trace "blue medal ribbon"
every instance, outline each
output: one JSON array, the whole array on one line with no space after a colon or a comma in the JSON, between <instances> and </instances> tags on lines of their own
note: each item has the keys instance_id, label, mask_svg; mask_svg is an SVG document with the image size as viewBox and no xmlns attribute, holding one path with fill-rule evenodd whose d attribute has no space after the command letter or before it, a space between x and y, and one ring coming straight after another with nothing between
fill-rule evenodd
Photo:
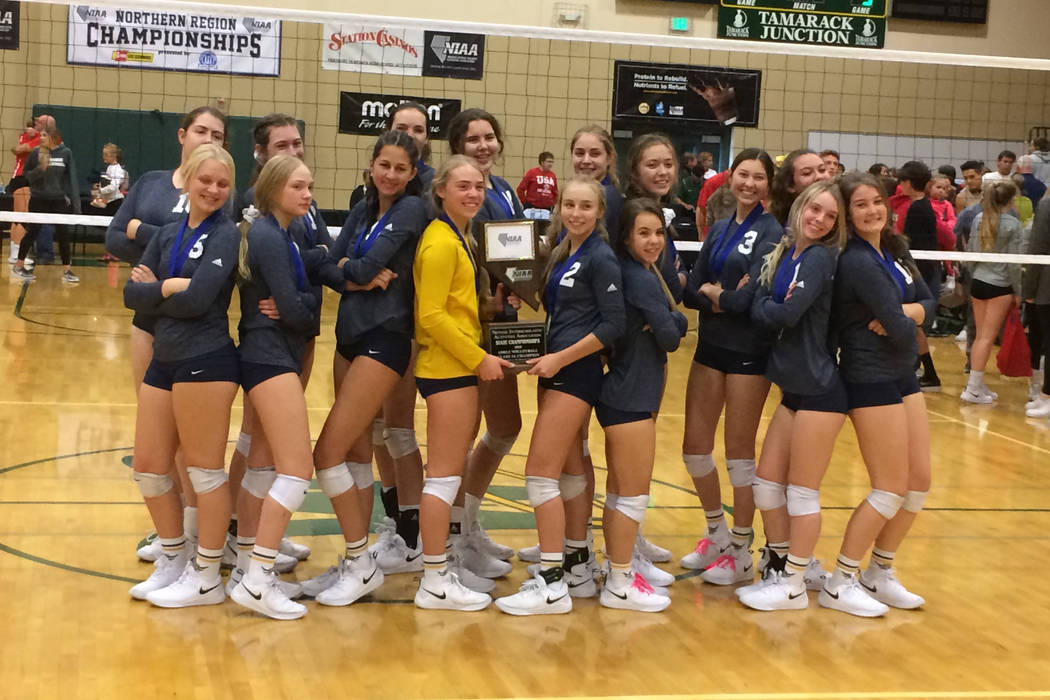
<instances>
[{"instance_id":1,"label":"blue medal ribbon","mask_svg":"<svg viewBox=\"0 0 1050 700\"><path fill-rule=\"evenodd\" d=\"M867 248L870 255L874 256L889 274L896 283L901 295L902 300L906 297L908 286L907 281L891 256L880 248L876 249L864 239L857 236L858 240L862 241Z\"/></svg>"},{"instance_id":2,"label":"blue medal ribbon","mask_svg":"<svg viewBox=\"0 0 1050 700\"><path fill-rule=\"evenodd\" d=\"M309 287L305 267L298 248L293 241L290 232L284 229L273 215L271 214L269 218L283 233L289 250L296 276L297 284L297 288L301 291L309 291Z\"/></svg>"},{"instance_id":3,"label":"blue medal ribbon","mask_svg":"<svg viewBox=\"0 0 1050 700\"><path fill-rule=\"evenodd\" d=\"M367 253L384 229L393 211L393 205L384 215L372 228L367 223L360 233L355 243L354 252L354 257L357 258L361 257Z\"/></svg>"},{"instance_id":4,"label":"blue medal ribbon","mask_svg":"<svg viewBox=\"0 0 1050 700\"><path fill-rule=\"evenodd\" d=\"M303 219L306 230L306 239L310 246L315 246L317 239L316 234L317 228L317 224L314 217L316 211L319 219L319 212L317 212L315 203L311 202L310 208Z\"/></svg>"},{"instance_id":5,"label":"blue medal ribbon","mask_svg":"<svg viewBox=\"0 0 1050 700\"><path fill-rule=\"evenodd\" d=\"M169 277L172 278L181 276L182 269L192 250L201 238L207 231L223 214L221 207L204 219L187 242L183 246L183 238L188 227L189 215L183 220L172 246L169 264Z\"/></svg>"},{"instance_id":6,"label":"blue medal ribbon","mask_svg":"<svg viewBox=\"0 0 1050 700\"><path fill-rule=\"evenodd\" d=\"M785 254L777 271L774 278L773 293L773 299L778 303L784 303L786 297L795 278L796 272L801 264L803 259L812 247L808 247L799 255L797 259L791 259L795 251L795 246L792 246Z\"/></svg>"},{"instance_id":7,"label":"blue medal ribbon","mask_svg":"<svg viewBox=\"0 0 1050 700\"><path fill-rule=\"evenodd\" d=\"M735 217L731 216L728 220L722 234L714 244L710 261L711 267L716 276L720 275L726 260L731 252L738 244L754 223L765 212L762 204L758 202L744 221L738 225L730 237L730 232L735 223Z\"/></svg>"},{"instance_id":8,"label":"blue medal ribbon","mask_svg":"<svg viewBox=\"0 0 1050 700\"><path fill-rule=\"evenodd\" d=\"M492 189L486 188L485 192L486 198L496 202L504 213L507 219L513 219L515 215L513 207L509 202L503 190L500 189L495 180L492 180Z\"/></svg>"},{"instance_id":9,"label":"blue medal ribbon","mask_svg":"<svg viewBox=\"0 0 1050 700\"><path fill-rule=\"evenodd\" d=\"M457 236L472 265L476 294L480 295L481 285L477 265L466 241L456 225L446 213L443 212L437 217L449 226Z\"/></svg>"},{"instance_id":10,"label":"blue medal ribbon","mask_svg":"<svg viewBox=\"0 0 1050 700\"><path fill-rule=\"evenodd\" d=\"M548 320L553 316L557 301L560 284L563 277L575 262L576 263L585 252L593 240L599 238L592 232L583 242L572 255L559 265L554 268L547 283L545 294L545 304L548 314Z\"/></svg>"}]
</instances>

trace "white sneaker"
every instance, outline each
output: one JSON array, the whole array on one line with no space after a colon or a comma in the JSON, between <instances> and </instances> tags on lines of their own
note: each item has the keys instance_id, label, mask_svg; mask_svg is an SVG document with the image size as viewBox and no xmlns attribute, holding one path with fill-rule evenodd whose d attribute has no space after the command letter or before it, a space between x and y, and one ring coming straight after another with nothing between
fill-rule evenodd
<instances>
[{"instance_id":1,"label":"white sneaker","mask_svg":"<svg viewBox=\"0 0 1050 700\"><path fill-rule=\"evenodd\" d=\"M286 581L279 578L275 577L283 595L290 599L295 599L303 595L303 589L301 583L294 581ZM233 593L237 586L243 578L245 573L241 568L236 568L231 571L225 587L225 592L228 597L232 597Z\"/></svg>"},{"instance_id":2,"label":"white sneaker","mask_svg":"<svg viewBox=\"0 0 1050 700\"><path fill-rule=\"evenodd\" d=\"M389 541L396 533L396 524L394 520L385 516L379 525L377 525L375 531L377 538L375 542L370 546L368 551L371 553L383 543Z\"/></svg>"},{"instance_id":3,"label":"white sneaker","mask_svg":"<svg viewBox=\"0 0 1050 700\"><path fill-rule=\"evenodd\" d=\"M181 552L175 555L160 554L154 563L155 568L153 572L147 579L132 587L129 592L132 597L139 600L146 600L149 593L163 588L172 584L178 580L185 566L189 555L185 547Z\"/></svg>"},{"instance_id":4,"label":"white sneaker","mask_svg":"<svg viewBox=\"0 0 1050 700\"><path fill-rule=\"evenodd\" d=\"M339 557L335 566L330 567L324 572L312 578L300 583L303 594L314 598L322 592L331 586L338 580L340 568L342 564L342 557Z\"/></svg>"},{"instance_id":5,"label":"white sneaker","mask_svg":"<svg viewBox=\"0 0 1050 700\"><path fill-rule=\"evenodd\" d=\"M163 550L162 546L159 540L157 533L153 532L146 537L142 546L138 547L136 553L139 560L146 562L155 562Z\"/></svg>"},{"instance_id":6,"label":"white sneaker","mask_svg":"<svg viewBox=\"0 0 1050 700\"><path fill-rule=\"evenodd\" d=\"M964 327L955 337L955 342L967 342L967 331Z\"/></svg>"},{"instance_id":7,"label":"white sneaker","mask_svg":"<svg viewBox=\"0 0 1050 700\"><path fill-rule=\"evenodd\" d=\"M590 598L598 595L598 588L595 571L590 567L589 562L576 565L570 568L566 567L563 581L567 588L570 596L574 598ZM536 571L533 575L538 576L540 572Z\"/></svg>"},{"instance_id":8,"label":"white sneaker","mask_svg":"<svg viewBox=\"0 0 1050 700\"><path fill-rule=\"evenodd\" d=\"M329 606L347 606L382 586L385 576L372 557L365 553L353 559L344 558L340 566L338 579L330 586L315 596L316 602Z\"/></svg>"},{"instance_id":9,"label":"white sneaker","mask_svg":"<svg viewBox=\"0 0 1050 700\"><path fill-rule=\"evenodd\" d=\"M511 547L495 542L488 534L479 522L474 522L468 535L471 538L481 551L500 560L507 561L514 556L514 551Z\"/></svg>"},{"instance_id":10,"label":"white sneaker","mask_svg":"<svg viewBox=\"0 0 1050 700\"><path fill-rule=\"evenodd\" d=\"M498 608L508 614L520 616L546 614L562 614L570 612L572 608L572 598L568 586L564 580L549 584L540 574L523 583L518 593L496 599L495 603Z\"/></svg>"},{"instance_id":11,"label":"white sneaker","mask_svg":"<svg viewBox=\"0 0 1050 700\"><path fill-rule=\"evenodd\" d=\"M600 602L602 606L610 608L633 610L645 612L659 612L667 608L670 604L670 598L664 595L658 595L645 579L636 573L628 572L632 582L621 592L616 592L611 589L607 580L601 591Z\"/></svg>"},{"instance_id":12,"label":"white sneaker","mask_svg":"<svg viewBox=\"0 0 1050 700\"><path fill-rule=\"evenodd\" d=\"M461 565L475 574L484 578L499 578L507 575L513 568L511 564L485 552L481 547L477 538L473 538L469 535L463 535L455 538L453 547L457 552Z\"/></svg>"},{"instance_id":13,"label":"white sneaker","mask_svg":"<svg viewBox=\"0 0 1050 700\"><path fill-rule=\"evenodd\" d=\"M464 586L455 572L448 570L441 573L438 580L424 576L414 598L415 605L420 608L427 609L470 611L478 611L487 607L492 600L490 596L485 593L481 593Z\"/></svg>"},{"instance_id":14,"label":"white sneaker","mask_svg":"<svg viewBox=\"0 0 1050 700\"><path fill-rule=\"evenodd\" d=\"M465 567L460 560L454 544L453 549L448 555L447 565L448 570L455 574L460 584L474 591L481 593L489 593L497 587L493 580L479 576Z\"/></svg>"},{"instance_id":15,"label":"white sneaker","mask_svg":"<svg viewBox=\"0 0 1050 700\"><path fill-rule=\"evenodd\" d=\"M401 536L395 534L391 537L382 539L370 548L372 556L385 575L393 574L419 572L423 570L422 552L421 547L415 550L409 548Z\"/></svg>"},{"instance_id":16,"label":"white sneaker","mask_svg":"<svg viewBox=\"0 0 1050 700\"><path fill-rule=\"evenodd\" d=\"M842 611L854 615L862 617L878 617L884 615L889 611L889 607L871 597L858 582L857 576L845 576L845 580L832 590L834 578L821 590L818 596L818 602L821 606Z\"/></svg>"},{"instance_id":17,"label":"white sneaker","mask_svg":"<svg viewBox=\"0 0 1050 700\"><path fill-rule=\"evenodd\" d=\"M1040 397L1034 400L1027 405L1025 415L1031 418L1045 418L1050 417L1050 398L1044 399Z\"/></svg>"},{"instance_id":18,"label":"white sneaker","mask_svg":"<svg viewBox=\"0 0 1050 700\"><path fill-rule=\"evenodd\" d=\"M800 610L808 608L808 598L805 588L800 592L794 591L794 586L776 571L771 571L771 576L767 578L764 585L750 590L737 596L741 603L750 608L762 611L789 610Z\"/></svg>"},{"instance_id":19,"label":"white sneaker","mask_svg":"<svg viewBox=\"0 0 1050 700\"><path fill-rule=\"evenodd\" d=\"M873 599L892 607L902 609L916 609L925 604L924 598L907 590L897 579L895 568L884 569L876 565L867 569L859 575L859 582Z\"/></svg>"},{"instance_id":20,"label":"white sneaker","mask_svg":"<svg viewBox=\"0 0 1050 700\"><path fill-rule=\"evenodd\" d=\"M754 567L750 551L742 547L731 547L699 575L703 581L717 585L731 585L745 581L751 582L754 577Z\"/></svg>"},{"instance_id":21,"label":"white sneaker","mask_svg":"<svg viewBox=\"0 0 1050 700\"><path fill-rule=\"evenodd\" d=\"M304 561L310 556L311 552L309 547L300 543L295 542L288 538L282 538L279 545L279 552L300 561Z\"/></svg>"},{"instance_id":22,"label":"white sneaker","mask_svg":"<svg viewBox=\"0 0 1050 700\"><path fill-rule=\"evenodd\" d=\"M147 594L146 599L155 606L166 608L179 608L196 606L222 604L226 598L221 579L213 582L205 582L201 576L201 571L197 565L195 557L189 557L186 562L181 574L175 582L165 587L153 591Z\"/></svg>"},{"instance_id":23,"label":"white sneaker","mask_svg":"<svg viewBox=\"0 0 1050 700\"><path fill-rule=\"evenodd\" d=\"M820 591L830 579L831 574L823 569L819 559L811 558L803 575L807 590L814 591Z\"/></svg>"},{"instance_id":24,"label":"white sneaker","mask_svg":"<svg viewBox=\"0 0 1050 700\"><path fill-rule=\"evenodd\" d=\"M670 561L672 556L671 551L655 544L650 541L639 531L636 537L635 550L639 552L651 562L662 563Z\"/></svg>"},{"instance_id":25,"label":"white sneaker","mask_svg":"<svg viewBox=\"0 0 1050 700\"><path fill-rule=\"evenodd\" d=\"M657 567L636 547L631 559L631 569L642 576L648 583L654 586L667 587L672 585L676 578L671 574Z\"/></svg>"},{"instance_id":26,"label":"white sneaker","mask_svg":"<svg viewBox=\"0 0 1050 700\"><path fill-rule=\"evenodd\" d=\"M978 404L989 404L994 403L995 398L988 394L978 393L968 387L960 394L960 399L969 403Z\"/></svg>"},{"instance_id":27,"label":"white sneaker","mask_svg":"<svg viewBox=\"0 0 1050 700\"><path fill-rule=\"evenodd\" d=\"M525 562L536 563L540 562L540 548L538 544L536 545L520 549L517 552L518 559Z\"/></svg>"},{"instance_id":28,"label":"white sneaker","mask_svg":"<svg viewBox=\"0 0 1050 700\"><path fill-rule=\"evenodd\" d=\"M1033 379L1031 382L1027 393L1027 397L1030 402L1034 401L1042 396L1041 386L1042 388L1042 379L1038 380Z\"/></svg>"},{"instance_id":29,"label":"white sneaker","mask_svg":"<svg viewBox=\"0 0 1050 700\"><path fill-rule=\"evenodd\" d=\"M235 603L273 619L284 620L300 619L307 613L307 607L292 600L285 594L282 582L274 572L261 588L249 584L242 579L234 588L230 596Z\"/></svg>"},{"instance_id":30,"label":"white sneaker","mask_svg":"<svg viewBox=\"0 0 1050 700\"><path fill-rule=\"evenodd\" d=\"M733 590L738 600L743 596L758 590L766 586L774 584L779 580L780 572L775 570L766 568L760 574L759 580L751 584L739 587Z\"/></svg>"},{"instance_id":31,"label":"white sneaker","mask_svg":"<svg viewBox=\"0 0 1050 700\"><path fill-rule=\"evenodd\" d=\"M681 568L696 570L703 570L709 567L721 556L722 556L729 545L728 544L722 545L706 537L702 538L704 539L699 540L694 550L681 558L680 562Z\"/></svg>"},{"instance_id":32,"label":"white sneaker","mask_svg":"<svg viewBox=\"0 0 1050 700\"><path fill-rule=\"evenodd\" d=\"M276 572L281 573L290 573L296 568L299 563L299 560L291 556L278 552L275 561L274 567Z\"/></svg>"}]
</instances>

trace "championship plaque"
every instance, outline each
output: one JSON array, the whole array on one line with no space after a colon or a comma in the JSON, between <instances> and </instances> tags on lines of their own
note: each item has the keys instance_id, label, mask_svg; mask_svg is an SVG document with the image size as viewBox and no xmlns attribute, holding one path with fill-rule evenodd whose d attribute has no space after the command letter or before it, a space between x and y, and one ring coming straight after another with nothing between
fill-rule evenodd
<instances>
[{"instance_id":1,"label":"championship plaque","mask_svg":"<svg viewBox=\"0 0 1050 700\"><path fill-rule=\"evenodd\" d=\"M531 220L484 222L477 231L483 266L487 272L534 310L538 310L543 263L539 258L540 222ZM545 323L539 322L516 321L512 322L496 322L484 324L486 345L489 352L522 368L526 366L526 361L546 354L546 340Z\"/></svg>"}]
</instances>

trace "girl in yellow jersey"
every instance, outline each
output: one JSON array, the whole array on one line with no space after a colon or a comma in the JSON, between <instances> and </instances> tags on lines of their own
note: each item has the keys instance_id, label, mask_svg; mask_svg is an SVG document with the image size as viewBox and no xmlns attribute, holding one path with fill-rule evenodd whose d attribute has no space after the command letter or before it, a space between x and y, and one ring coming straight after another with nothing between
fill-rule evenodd
<instances>
[{"instance_id":1,"label":"girl in yellow jersey","mask_svg":"<svg viewBox=\"0 0 1050 700\"><path fill-rule=\"evenodd\" d=\"M443 164L433 179L432 193L438 217L424 231L417 250L413 271L416 292L415 331L419 349L416 366L417 387L428 405L427 431L428 465L420 512L420 530L423 546L424 574L414 601L419 608L479 611L492 602L489 595L465 588L448 568L446 550L451 506L460 487L462 470L475 431L478 412L478 380L491 381L503 378L503 369L513 364L487 353L480 347L481 329L478 313L480 280L469 234L469 224L484 200L485 188L482 172L473 159L455 155Z\"/></svg>"}]
</instances>

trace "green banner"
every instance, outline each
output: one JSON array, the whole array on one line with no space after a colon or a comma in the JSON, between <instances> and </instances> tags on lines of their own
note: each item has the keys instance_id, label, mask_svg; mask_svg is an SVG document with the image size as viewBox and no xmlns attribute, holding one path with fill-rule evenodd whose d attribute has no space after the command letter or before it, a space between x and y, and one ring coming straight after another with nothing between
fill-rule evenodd
<instances>
[{"instance_id":1,"label":"green banner","mask_svg":"<svg viewBox=\"0 0 1050 700\"><path fill-rule=\"evenodd\" d=\"M785 0L721 0L718 16L718 38L724 38L799 44L869 48L880 48L884 46L886 29L885 0L825 0L821 2L793 2ZM840 12L828 10L808 10L812 7L821 7L854 9L858 12ZM794 9L781 9L773 6L790 6Z\"/></svg>"}]
</instances>

